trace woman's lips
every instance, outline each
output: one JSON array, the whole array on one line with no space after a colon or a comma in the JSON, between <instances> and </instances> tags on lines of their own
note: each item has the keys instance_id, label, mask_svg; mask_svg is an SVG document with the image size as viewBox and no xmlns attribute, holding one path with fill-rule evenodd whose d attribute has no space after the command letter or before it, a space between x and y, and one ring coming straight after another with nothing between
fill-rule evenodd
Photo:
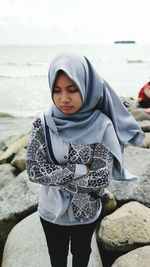
<instances>
[{"instance_id":1,"label":"woman's lips","mask_svg":"<svg viewBox=\"0 0 150 267\"><path fill-rule=\"evenodd\" d=\"M60 108L64 110L69 110L73 107L71 106L61 106Z\"/></svg>"}]
</instances>

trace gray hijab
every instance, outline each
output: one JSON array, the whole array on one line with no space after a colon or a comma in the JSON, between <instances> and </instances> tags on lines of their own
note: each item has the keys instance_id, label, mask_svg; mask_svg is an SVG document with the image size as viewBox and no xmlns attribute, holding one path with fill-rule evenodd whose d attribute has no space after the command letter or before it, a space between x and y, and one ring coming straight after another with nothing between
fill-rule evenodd
<instances>
[{"instance_id":1,"label":"gray hijab","mask_svg":"<svg viewBox=\"0 0 150 267\"><path fill-rule=\"evenodd\" d=\"M92 65L86 57L73 54L60 54L54 58L50 65L48 76L51 95L53 92L53 87L59 70L64 71L68 76L77 86L81 94L83 101L82 107L77 113L70 115L66 115L59 110L55 105L45 114L46 122L50 130L60 135L63 140L69 142L77 144L85 144L100 143L106 146L115 157L117 160L115 164L116 170L121 176L125 176L124 172L123 155L123 145L128 142L134 145L137 145L142 142L144 135L134 118L130 114L114 91L106 81L98 75Z\"/></svg>"}]
</instances>

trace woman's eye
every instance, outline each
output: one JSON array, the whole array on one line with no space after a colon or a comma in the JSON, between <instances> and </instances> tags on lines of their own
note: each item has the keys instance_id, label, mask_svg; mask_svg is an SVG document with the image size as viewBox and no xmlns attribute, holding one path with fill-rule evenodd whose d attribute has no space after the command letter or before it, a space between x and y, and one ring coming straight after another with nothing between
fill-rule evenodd
<instances>
[{"instance_id":1,"label":"woman's eye","mask_svg":"<svg viewBox=\"0 0 150 267\"><path fill-rule=\"evenodd\" d=\"M74 92L78 92L78 89L76 88L69 88L69 92L74 93Z\"/></svg>"},{"instance_id":2,"label":"woman's eye","mask_svg":"<svg viewBox=\"0 0 150 267\"><path fill-rule=\"evenodd\" d=\"M54 88L53 91L53 93L59 93L61 91L57 88Z\"/></svg>"}]
</instances>

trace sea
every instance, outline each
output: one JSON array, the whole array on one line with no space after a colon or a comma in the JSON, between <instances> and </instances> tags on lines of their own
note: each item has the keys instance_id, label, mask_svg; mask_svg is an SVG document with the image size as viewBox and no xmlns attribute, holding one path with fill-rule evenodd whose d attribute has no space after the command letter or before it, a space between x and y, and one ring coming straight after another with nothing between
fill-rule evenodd
<instances>
[{"instance_id":1,"label":"sea","mask_svg":"<svg viewBox=\"0 0 150 267\"><path fill-rule=\"evenodd\" d=\"M136 98L139 90L150 78L150 45L138 44L111 44L101 45L67 45L23 46L0 46L0 128L0 136L5 136L8 128L9 132L14 130L13 125L7 124L8 120L12 121L10 117L16 118L14 122L20 121L20 123L24 121L24 127L26 130L26 121L40 113L47 110L52 104L48 82L48 69L51 61L58 53L71 52L85 55L90 60L101 77L103 77L112 87L120 97L131 97ZM15 127L20 127L16 125Z\"/></svg>"}]
</instances>

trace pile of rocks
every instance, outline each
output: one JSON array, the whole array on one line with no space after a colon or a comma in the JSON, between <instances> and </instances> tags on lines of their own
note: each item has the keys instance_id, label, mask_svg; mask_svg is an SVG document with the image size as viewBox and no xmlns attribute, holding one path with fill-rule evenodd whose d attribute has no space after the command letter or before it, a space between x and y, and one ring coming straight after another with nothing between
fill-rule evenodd
<instances>
[{"instance_id":1,"label":"pile of rocks","mask_svg":"<svg viewBox=\"0 0 150 267\"><path fill-rule=\"evenodd\" d=\"M146 111L149 109L146 109L138 107L137 100L131 97L122 97L121 99L124 104L129 111L129 113L130 111L132 115L137 121L150 120L150 113Z\"/></svg>"},{"instance_id":2,"label":"pile of rocks","mask_svg":"<svg viewBox=\"0 0 150 267\"><path fill-rule=\"evenodd\" d=\"M150 194L150 149L150 142L149 138L150 130L150 120L142 121L138 122L147 135L141 147L134 147L128 146L125 150L125 163L129 171L139 176L139 180L130 182L111 181L107 191L108 199L104 206L102 221L97 230L97 239L100 253L104 267L108 267L112 266L119 267L133 266L148 267L150 260ZM42 265L40 263L44 256L42 251L46 251L44 237L42 236L37 216L35 212L37 207L40 185L29 182L25 168L25 161L26 149L28 141L28 134L25 135L12 137L0 143L0 199L1 203L0 216L0 252L1 258L3 253L2 267L40 266L49 267L48 261ZM25 255L23 262L20 261L22 253ZM30 264L26 262L27 256L30 260ZM39 245L40 239L43 242L41 246ZM94 258L98 257L94 251ZM100 259L98 259L98 266L100 266ZM5 242L6 242L4 253L3 250ZM96 263L90 265L96 267ZM37 258L38 254L39 260Z\"/></svg>"},{"instance_id":3,"label":"pile of rocks","mask_svg":"<svg viewBox=\"0 0 150 267\"><path fill-rule=\"evenodd\" d=\"M48 253L44 234L40 222L39 217L36 211L38 202L40 185L30 182L27 176L25 163L26 151L29 135L27 135L11 138L1 143L0 168L0 197L1 201L0 220L0 255L2 262L2 267L19 267L24 266L33 267L37 266L47 267L51 266ZM92 240L92 251L89 264L90 267L102 267L101 260L97 244L95 234ZM71 259L72 261L71 253L69 253L68 263L71 267Z\"/></svg>"},{"instance_id":4,"label":"pile of rocks","mask_svg":"<svg viewBox=\"0 0 150 267\"><path fill-rule=\"evenodd\" d=\"M150 150L146 148L133 147L129 146L125 150L125 163L129 171L137 175L140 179L133 181L114 181L112 180L108 188L113 194L117 203L117 209L109 215L105 215L102 220L99 228L97 231L97 238L104 267L121 267L132 266L149 267L150 255L149 253L150 249L150 193Z\"/></svg>"},{"instance_id":5,"label":"pile of rocks","mask_svg":"<svg viewBox=\"0 0 150 267\"><path fill-rule=\"evenodd\" d=\"M0 259L2 256L3 248L8 235L12 228L20 221L27 216L35 211L37 206L40 185L34 184L29 182L26 172L25 167L25 163L26 149L28 141L28 134L23 136L18 136L12 137L5 141L1 142L0 151L1 149L0 160L0 200L1 204L0 215Z\"/></svg>"}]
</instances>

